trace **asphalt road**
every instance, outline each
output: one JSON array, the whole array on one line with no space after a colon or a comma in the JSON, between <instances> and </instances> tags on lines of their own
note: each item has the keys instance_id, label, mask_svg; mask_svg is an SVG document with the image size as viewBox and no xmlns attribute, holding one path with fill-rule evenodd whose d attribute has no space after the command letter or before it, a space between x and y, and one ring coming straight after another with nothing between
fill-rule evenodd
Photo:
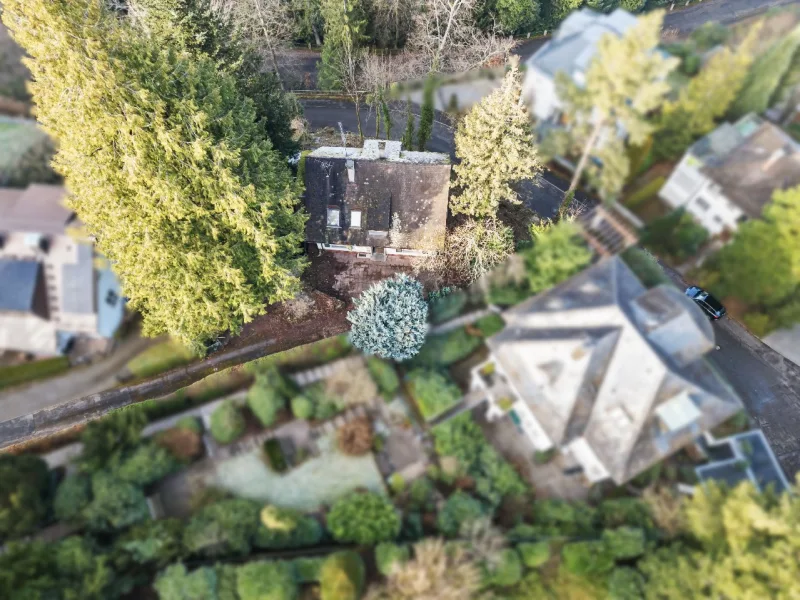
<instances>
[{"instance_id":1,"label":"asphalt road","mask_svg":"<svg viewBox=\"0 0 800 600\"><path fill-rule=\"evenodd\" d=\"M738 394L748 412L762 429L790 481L800 470L800 367L770 348L733 319L726 317L713 324L718 350L712 352L709 357L711 362L727 380ZM692 282L687 282L677 273L666 267L666 272L678 287L683 290Z\"/></svg>"}]
</instances>

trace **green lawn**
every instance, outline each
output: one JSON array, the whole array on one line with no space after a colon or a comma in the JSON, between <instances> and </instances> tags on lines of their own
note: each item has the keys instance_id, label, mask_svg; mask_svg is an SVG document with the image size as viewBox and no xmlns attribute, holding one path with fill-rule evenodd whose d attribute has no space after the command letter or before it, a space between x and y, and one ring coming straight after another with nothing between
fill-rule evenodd
<instances>
[{"instance_id":1,"label":"green lawn","mask_svg":"<svg viewBox=\"0 0 800 600\"><path fill-rule=\"evenodd\" d=\"M320 455L283 474L276 473L266 466L261 448L216 464L215 472L206 479L206 485L227 490L239 497L251 498L266 503L307 512L313 511L324 505L329 505L342 496L361 487L379 493L385 493L385 486L372 454L357 457L347 456L339 452L332 437L323 437L318 440L321 450Z\"/></svg>"},{"instance_id":2,"label":"green lawn","mask_svg":"<svg viewBox=\"0 0 800 600\"><path fill-rule=\"evenodd\" d=\"M195 356L191 351L176 341L169 340L150 347L137 355L127 363L127 367L136 378L144 378L152 376L191 362Z\"/></svg>"},{"instance_id":3,"label":"green lawn","mask_svg":"<svg viewBox=\"0 0 800 600\"><path fill-rule=\"evenodd\" d=\"M433 370L421 369L415 369L407 376L409 392L415 401L424 419L429 421L440 415L459 403L462 397L462 393L458 387L446 373Z\"/></svg>"},{"instance_id":4,"label":"green lawn","mask_svg":"<svg viewBox=\"0 0 800 600\"><path fill-rule=\"evenodd\" d=\"M69 361L67 357L62 356L51 358L27 362L17 365L0 367L0 389L11 386L43 379L63 373L69 369Z\"/></svg>"}]
</instances>

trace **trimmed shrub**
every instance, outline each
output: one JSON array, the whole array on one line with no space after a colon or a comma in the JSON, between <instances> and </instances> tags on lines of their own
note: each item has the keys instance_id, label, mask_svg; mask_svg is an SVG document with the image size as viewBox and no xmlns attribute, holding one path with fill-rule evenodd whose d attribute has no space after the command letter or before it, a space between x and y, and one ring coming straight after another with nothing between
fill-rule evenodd
<instances>
[{"instance_id":1,"label":"trimmed shrub","mask_svg":"<svg viewBox=\"0 0 800 600\"><path fill-rule=\"evenodd\" d=\"M141 487L145 487L159 480L178 469L180 465L177 459L165 448L151 441L144 441L136 448L132 452L123 454L121 459L117 456L110 462L110 469L114 476L123 481L131 483Z\"/></svg>"},{"instance_id":2,"label":"trimmed shrub","mask_svg":"<svg viewBox=\"0 0 800 600\"><path fill-rule=\"evenodd\" d=\"M635 247L627 248L620 256L623 260L645 286L652 287L664 283L670 283L670 281L659 264L657 260L651 253L644 249Z\"/></svg>"},{"instance_id":3,"label":"trimmed shrub","mask_svg":"<svg viewBox=\"0 0 800 600\"><path fill-rule=\"evenodd\" d=\"M202 422L199 418L192 416L185 416L178 420L173 428L180 429L190 431L194 433L201 434L203 433L203 427Z\"/></svg>"},{"instance_id":4,"label":"trimmed shrub","mask_svg":"<svg viewBox=\"0 0 800 600\"><path fill-rule=\"evenodd\" d=\"M363 292L359 298L355 300L355 309L348 313L347 318L352 325L350 336L351 343L366 354L373 354L387 359L404 360L413 357L424 344L427 327L428 306L422 295L422 286L419 282L404 274L399 274L394 277L375 284Z\"/></svg>"},{"instance_id":5,"label":"trimmed shrub","mask_svg":"<svg viewBox=\"0 0 800 600\"><path fill-rule=\"evenodd\" d=\"M297 597L297 586L290 563L282 561L252 561L238 568L236 574L236 590L240 600L292 600Z\"/></svg>"},{"instance_id":6,"label":"trimmed shrub","mask_svg":"<svg viewBox=\"0 0 800 600\"><path fill-rule=\"evenodd\" d=\"M606 574L614 568L614 559L603 542L599 541L582 541L566 544L562 550L563 566L569 572L582 577L591 577Z\"/></svg>"},{"instance_id":7,"label":"trimmed shrub","mask_svg":"<svg viewBox=\"0 0 800 600\"><path fill-rule=\"evenodd\" d=\"M359 600L363 589L365 580L365 569L362 558L355 552L347 551L332 554L323 562L319 575L321 600Z\"/></svg>"},{"instance_id":8,"label":"trimmed shrub","mask_svg":"<svg viewBox=\"0 0 800 600\"><path fill-rule=\"evenodd\" d=\"M247 396L247 403L253 413L264 427L268 427L274 424L278 414L285 406L285 399L278 390L272 387L268 387L268 383L259 376L249 390Z\"/></svg>"},{"instance_id":9,"label":"trimmed shrub","mask_svg":"<svg viewBox=\"0 0 800 600\"><path fill-rule=\"evenodd\" d=\"M244 433L245 427L245 421L243 416L239 407L229 400L225 400L214 411L211 416L210 425L210 431L213 438L218 442L222 444L227 444L237 439Z\"/></svg>"},{"instance_id":10,"label":"trimmed shrub","mask_svg":"<svg viewBox=\"0 0 800 600\"><path fill-rule=\"evenodd\" d=\"M657 195L658 191L663 187L666 182L666 178L663 175L655 178L648 183L629 194L623 200L623 204L629 208L633 208L643 203L653 197Z\"/></svg>"},{"instance_id":11,"label":"trimmed shrub","mask_svg":"<svg viewBox=\"0 0 800 600\"><path fill-rule=\"evenodd\" d=\"M114 532L149 518L150 514L144 494L138 486L117 479L105 472L100 472L93 475L91 480L92 500L83 512L85 523L90 530L98 532Z\"/></svg>"},{"instance_id":12,"label":"trimmed shrub","mask_svg":"<svg viewBox=\"0 0 800 600\"><path fill-rule=\"evenodd\" d=\"M401 525L400 518L393 504L384 496L371 492L354 492L343 497L335 502L327 516L327 527L336 541L343 542L349 542L366 545L395 539L399 533Z\"/></svg>"},{"instance_id":13,"label":"trimmed shrub","mask_svg":"<svg viewBox=\"0 0 800 600\"><path fill-rule=\"evenodd\" d=\"M366 361L367 367L381 394L387 401L392 399L399 389L400 385L400 381L394 366L388 362L374 356L368 357Z\"/></svg>"},{"instance_id":14,"label":"trimmed shrub","mask_svg":"<svg viewBox=\"0 0 800 600\"><path fill-rule=\"evenodd\" d=\"M407 376L409 391L426 422L432 419L458 404L462 397L461 391L446 374L436 371L424 369L415 369Z\"/></svg>"},{"instance_id":15,"label":"trimmed shrub","mask_svg":"<svg viewBox=\"0 0 800 600\"><path fill-rule=\"evenodd\" d=\"M614 559L619 560L624 560L638 557L644 553L645 547L645 537L644 532L641 528L621 527L620 528L603 531L603 540Z\"/></svg>"},{"instance_id":16,"label":"trimmed shrub","mask_svg":"<svg viewBox=\"0 0 800 600\"><path fill-rule=\"evenodd\" d=\"M641 573L631 568L624 567L615 569L609 577L608 588L609 596L610 600L640 600L644 597L644 593L645 580Z\"/></svg>"},{"instance_id":17,"label":"trimmed shrub","mask_svg":"<svg viewBox=\"0 0 800 600\"><path fill-rule=\"evenodd\" d=\"M547 541L542 541L531 543L525 542L518 544L517 548L521 556L524 565L529 568L534 569L544 565L550 558L550 543Z\"/></svg>"},{"instance_id":18,"label":"trimmed shrub","mask_svg":"<svg viewBox=\"0 0 800 600\"><path fill-rule=\"evenodd\" d=\"M91 501L91 482L88 476L81 474L69 475L58 485L54 500L54 511L56 520L69 523L75 523L80 521L81 513Z\"/></svg>"},{"instance_id":19,"label":"trimmed shrub","mask_svg":"<svg viewBox=\"0 0 800 600\"><path fill-rule=\"evenodd\" d=\"M486 510L481 502L468 494L459 490L449 496L437 517L436 525L438 530L447 537L454 538L458 536L463 526L467 523L472 522L485 516Z\"/></svg>"},{"instance_id":20,"label":"trimmed shrub","mask_svg":"<svg viewBox=\"0 0 800 600\"><path fill-rule=\"evenodd\" d=\"M323 528L317 519L309 515L301 515L292 511L281 510L281 514L293 516L294 526L290 529L272 528L263 524L256 529L253 543L257 548L270 549L281 549L303 547L310 547L320 542L324 534Z\"/></svg>"},{"instance_id":21,"label":"trimmed shrub","mask_svg":"<svg viewBox=\"0 0 800 600\"><path fill-rule=\"evenodd\" d=\"M189 554L210 557L225 556L230 554L247 555L251 550L253 537L261 525L259 519L260 505L256 502L245 499L225 499L206 506L193 514L183 531L183 544Z\"/></svg>"},{"instance_id":22,"label":"trimmed shrub","mask_svg":"<svg viewBox=\"0 0 800 600\"><path fill-rule=\"evenodd\" d=\"M314 414L314 405L311 400L304 396L300 395L295 397L291 401L291 407L292 413L295 418L307 420L313 418Z\"/></svg>"},{"instance_id":23,"label":"trimmed shrub","mask_svg":"<svg viewBox=\"0 0 800 600\"><path fill-rule=\"evenodd\" d=\"M480 318L471 325L480 333L483 338L487 338L501 331L505 327L505 323L500 315L493 313Z\"/></svg>"},{"instance_id":24,"label":"trimmed shrub","mask_svg":"<svg viewBox=\"0 0 800 600\"><path fill-rule=\"evenodd\" d=\"M388 576L396 565L400 565L408 560L410 556L410 550L408 546L385 542L377 545L374 549L376 566L382 575Z\"/></svg>"},{"instance_id":25,"label":"trimmed shrub","mask_svg":"<svg viewBox=\"0 0 800 600\"><path fill-rule=\"evenodd\" d=\"M263 449L269 465L271 469L278 473L286 472L288 466L287 462L282 450L279 440L275 438L270 438L264 442Z\"/></svg>"},{"instance_id":26,"label":"trimmed shrub","mask_svg":"<svg viewBox=\"0 0 800 600\"><path fill-rule=\"evenodd\" d=\"M413 359L412 364L429 367L445 367L464 359L474 352L482 343L482 337L470 335L463 326L443 334L429 336L419 352Z\"/></svg>"},{"instance_id":27,"label":"trimmed shrub","mask_svg":"<svg viewBox=\"0 0 800 600\"><path fill-rule=\"evenodd\" d=\"M319 581L322 567L326 558L318 558L297 558L292 561L296 581L300 584L311 583Z\"/></svg>"},{"instance_id":28,"label":"trimmed shrub","mask_svg":"<svg viewBox=\"0 0 800 600\"><path fill-rule=\"evenodd\" d=\"M518 552L512 548L508 548L502 551L499 561L491 568L484 568L484 583L491 587L498 587L503 588L515 585L519 582L522 577L522 565Z\"/></svg>"},{"instance_id":29,"label":"trimmed shrub","mask_svg":"<svg viewBox=\"0 0 800 600\"><path fill-rule=\"evenodd\" d=\"M430 319L433 324L439 324L452 319L458 316L466 305L468 297L466 293L460 290L451 291L448 287L435 294L431 294L429 298L430 314Z\"/></svg>"}]
</instances>

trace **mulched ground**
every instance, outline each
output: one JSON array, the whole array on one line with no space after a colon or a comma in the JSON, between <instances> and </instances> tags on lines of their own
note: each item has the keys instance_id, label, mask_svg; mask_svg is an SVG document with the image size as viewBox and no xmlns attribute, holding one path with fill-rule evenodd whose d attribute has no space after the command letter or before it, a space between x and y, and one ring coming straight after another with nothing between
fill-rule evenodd
<instances>
[{"instance_id":1,"label":"mulched ground","mask_svg":"<svg viewBox=\"0 0 800 600\"><path fill-rule=\"evenodd\" d=\"M224 346L223 352L245 347L255 343L271 339L277 342L271 349L271 353L343 333L349 329L349 324L346 320L347 304L332 296L316 290L304 291L297 299L275 305L269 308L267 313L246 324L241 333Z\"/></svg>"}]
</instances>

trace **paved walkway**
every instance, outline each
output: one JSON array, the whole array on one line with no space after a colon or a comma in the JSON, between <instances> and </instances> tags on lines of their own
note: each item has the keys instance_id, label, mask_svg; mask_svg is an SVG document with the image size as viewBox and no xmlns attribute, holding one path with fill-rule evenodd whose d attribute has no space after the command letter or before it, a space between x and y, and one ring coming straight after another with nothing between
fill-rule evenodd
<instances>
[{"instance_id":1,"label":"paved walkway","mask_svg":"<svg viewBox=\"0 0 800 600\"><path fill-rule=\"evenodd\" d=\"M466 325L471 324L482 318L491 314L501 314L501 308L494 306L472 312L450 320L442 324L430 327L428 333L431 335L436 335L448 332L459 328Z\"/></svg>"},{"instance_id":2,"label":"paved walkway","mask_svg":"<svg viewBox=\"0 0 800 600\"><path fill-rule=\"evenodd\" d=\"M314 368L291 375L291 377L297 385L304 387L326 379L341 369L356 368L363 364L363 357L359 355L345 358Z\"/></svg>"},{"instance_id":3,"label":"paved walkway","mask_svg":"<svg viewBox=\"0 0 800 600\"><path fill-rule=\"evenodd\" d=\"M133 334L128 338L122 341L109 357L84 367L75 367L63 375L0 393L0 413L2 420L8 420L59 404L80 398L115 387L120 384L116 377L129 360L153 344L163 342L165 338L142 338L137 334Z\"/></svg>"}]
</instances>

